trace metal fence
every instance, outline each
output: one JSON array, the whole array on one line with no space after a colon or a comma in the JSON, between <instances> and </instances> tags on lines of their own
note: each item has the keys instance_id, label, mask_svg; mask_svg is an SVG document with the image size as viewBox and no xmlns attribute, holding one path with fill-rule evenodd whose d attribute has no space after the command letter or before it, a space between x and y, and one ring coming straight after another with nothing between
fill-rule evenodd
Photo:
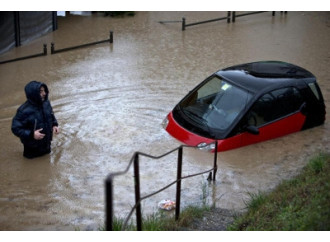
<instances>
[{"instance_id":1,"label":"metal fence","mask_svg":"<svg viewBox=\"0 0 330 242\"><path fill-rule=\"evenodd\" d=\"M241 17L252 15L263 13L268 12L266 11L250 12L238 14L237 15L235 11L233 11L232 14L232 22L235 22L236 20L236 18ZM275 16L275 11L272 11L272 16ZM287 14L286 10L284 13ZM281 14L283 13L282 11Z\"/></svg>"},{"instance_id":2,"label":"metal fence","mask_svg":"<svg viewBox=\"0 0 330 242\"><path fill-rule=\"evenodd\" d=\"M187 22L185 17L183 17L181 21L171 21L173 20L165 21L160 21L158 22L162 24L171 23L182 23L182 31L185 31L187 27L203 24L213 22L219 21L226 20L227 23L234 22L232 23L236 22L236 18L252 15L259 14L267 12L268 11L264 11L246 12L238 14L234 11L228 11L226 17L217 18L213 19L196 22L188 23ZM272 16L275 16L275 11L272 11ZM284 11L285 14L287 14L287 11ZM283 11L281 11L281 14L283 14Z\"/></svg>"},{"instance_id":3,"label":"metal fence","mask_svg":"<svg viewBox=\"0 0 330 242\"><path fill-rule=\"evenodd\" d=\"M42 56L46 56L47 54L47 44L43 44L43 51L44 52L35 54L22 57L11 59L3 61L0 61L0 64L2 64L18 61L28 59L34 58Z\"/></svg>"},{"instance_id":4,"label":"metal fence","mask_svg":"<svg viewBox=\"0 0 330 242\"><path fill-rule=\"evenodd\" d=\"M74 50L75 49L88 47L90 46L99 44L109 42L109 43L113 43L113 31L110 31L110 34L109 39L93 42L85 44L74 46L64 48L56 50L55 49L55 44L53 43L51 43L51 54L54 54L66 51Z\"/></svg>"},{"instance_id":5,"label":"metal fence","mask_svg":"<svg viewBox=\"0 0 330 242\"><path fill-rule=\"evenodd\" d=\"M80 45L73 46L56 50L55 49L55 44L53 43L51 43L51 54L54 54L62 52L69 51L81 48L89 47L90 46L108 42L111 44L113 43L113 31L110 31L110 34L109 39L93 42ZM47 55L47 44L43 44L43 52L41 53L35 54L8 60L0 61L0 64L3 64L17 61L29 59Z\"/></svg>"},{"instance_id":6,"label":"metal fence","mask_svg":"<svg viewBox=\"0 0 330 242\"><path fill-rule=\"evenodd\" d=\"M214 159L213 168L199 173L193 174L186 176L182 176L182 165L183 149L184 147L191 148L196 148L198 147L187 146L181 145L181 146L166 153L160 156L153 156L143 153L139 152L135 152L130 161L126 169L120 172L110 173L105 180L105 194L106 202L105 210L106 215L105 219L106 229L108 232L113 230L114 205L113 204L114 197L113 196L114 187L113 189L113 182L115 177L126 174L133 163L134 180L135 204L132 208L129 214L125 220L122 229L124 230L135 209L136 211L136 222L137 230L140 231L142 230L142 223L141 202L144 200L161 192L173 185L176 184L176 201L175 216L175 220L178 220L180 215L181 191L181 180L208 173L211 180L215 181L217 169L217 150L218 142L216 141L207 145L212 145L213 143L215 148L214 153ZM177 175L176 180L164 187L157 191L147 195L141 198L140 189L140 181L139 160L139 156L143 156L154 159L159 159L164 157L176 151L178 152L177 161Z\"/></svg>"},{"instance_id":7,"label":"metal fence","mask_svg":"<svg viewBox=\"0 0 330 242\"><path fill-rule=\"evenodd\" d=\"M229 10L227 13L227 17L223 17L214 19L208 20L197 22L186 24L186 19L184 18L182 18L182 30L183 32L186 28L186 27L202 24L218 21L225 20L227 20L227 23L230 23L230 19L231 13Z\"/></svg>"}]
</instances>

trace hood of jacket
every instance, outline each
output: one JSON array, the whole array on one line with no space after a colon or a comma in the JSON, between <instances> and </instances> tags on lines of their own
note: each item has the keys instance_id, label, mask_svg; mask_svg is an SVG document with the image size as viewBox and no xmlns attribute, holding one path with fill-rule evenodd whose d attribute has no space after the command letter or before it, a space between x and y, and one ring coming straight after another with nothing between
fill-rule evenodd
<instances>
[{"instance_id":1,"label":"hood of jacket","mask_svg":"<svg viewBox=\"0 0 330 242\"><path fill-rule=\"evenodd\" d=\"M40 88L43 86L45 90L46 94L45 101L48 100L48 96L49 92L47 85L41 82L35 81L30 81L25 87L25 92L27 100L32 103L36 105L42 105L42 100L40 94Z\"/></svg>"}]
</instances>

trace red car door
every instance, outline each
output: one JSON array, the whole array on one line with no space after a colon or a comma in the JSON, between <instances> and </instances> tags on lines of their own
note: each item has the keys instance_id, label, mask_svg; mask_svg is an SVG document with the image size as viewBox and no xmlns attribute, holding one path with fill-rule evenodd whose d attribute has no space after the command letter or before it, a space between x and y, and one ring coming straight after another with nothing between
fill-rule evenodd
<instances>
[{"instance_id":1,"label":"red car door","mask_svg":"<svg viewBox=\"0 0 330 242\"><path fill-rule=\"evenodd\" d=\"M259 134L253 134L250 132L246 131L240 134L241 142L241 146L248 145L271 139L283 136L301 130L307 117L300 111L304 101L298 89L291 87L286 87L279 89L267 93L257 100L246 117L247 125L251 125L258 128Z\"/></svg>"},{"instance_id":2,"label":"red car door","mask_svg":"<svg viewBox=\"0 0 330 242\"><path fill-rule=\"evenodd\" d=\"M306 117L300 112L298 112L283 118L267 124L259 128L259 134L253 134L247 131L241 134L240 133L241 142L241 146L244 146L275 138L277 138L288 134L296 132L301 130L305 121Z\"/></svg>"}]
</instances>

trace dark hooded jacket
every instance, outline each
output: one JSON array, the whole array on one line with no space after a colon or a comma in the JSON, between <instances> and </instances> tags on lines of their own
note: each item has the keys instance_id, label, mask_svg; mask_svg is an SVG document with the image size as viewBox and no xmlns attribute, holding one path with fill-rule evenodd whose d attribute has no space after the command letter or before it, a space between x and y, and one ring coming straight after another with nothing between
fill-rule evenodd
<instances>
[{"instance_id":1,"label":"dark hooded jacket","mask_svg":"<svg viewBox=\"0 0 330 242\"><path fill-rule=\"evenodd\" d=\"M19 107L15 116L12 121L12 131L15 135L19 137L21 141L24 145L24 153L29 153L31 157L31 152L38 153L34 155L37 156L51 152L50 151L50 145L52 138L52 134L53 126L59 126L53 112L51 105L48 99L49 90L46 84L40 82L34 81L30 81L25 87L25 92L27 101ZM43 130L40 132L45 134L45 137L41 140L34 140L34 131L42 128ZM46 93L47 94L43 102L40 95L40 89L43 85Z\"/></svg>"}]
</instances>

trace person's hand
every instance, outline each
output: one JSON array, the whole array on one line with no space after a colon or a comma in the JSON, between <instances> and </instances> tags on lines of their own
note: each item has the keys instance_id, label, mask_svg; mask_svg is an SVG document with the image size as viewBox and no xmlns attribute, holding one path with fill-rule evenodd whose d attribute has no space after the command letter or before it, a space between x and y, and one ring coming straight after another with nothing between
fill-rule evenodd
<instances>
[{"instance_id":1,"label":"person's hand","mask_svg":"<svg viewBox=\"0 0 330 242\"><path fill-rule=\"evenodd\" d=\"M44 129L42 127L41 129L35 130L34 133L34 139L39 140L43 139L45 136L46 135L40 132Z\"/></svg>"},{"instance_id":2,"label":"person's hand","mask_svg":"<svg viewBox=\"0 0 330 242\"><path fill-rule=\"evenodd\" d=\"M59 127L55 126L53 126L53 132L54 134L58 134L60 131Z\"/></svg>"}]
</instances>

